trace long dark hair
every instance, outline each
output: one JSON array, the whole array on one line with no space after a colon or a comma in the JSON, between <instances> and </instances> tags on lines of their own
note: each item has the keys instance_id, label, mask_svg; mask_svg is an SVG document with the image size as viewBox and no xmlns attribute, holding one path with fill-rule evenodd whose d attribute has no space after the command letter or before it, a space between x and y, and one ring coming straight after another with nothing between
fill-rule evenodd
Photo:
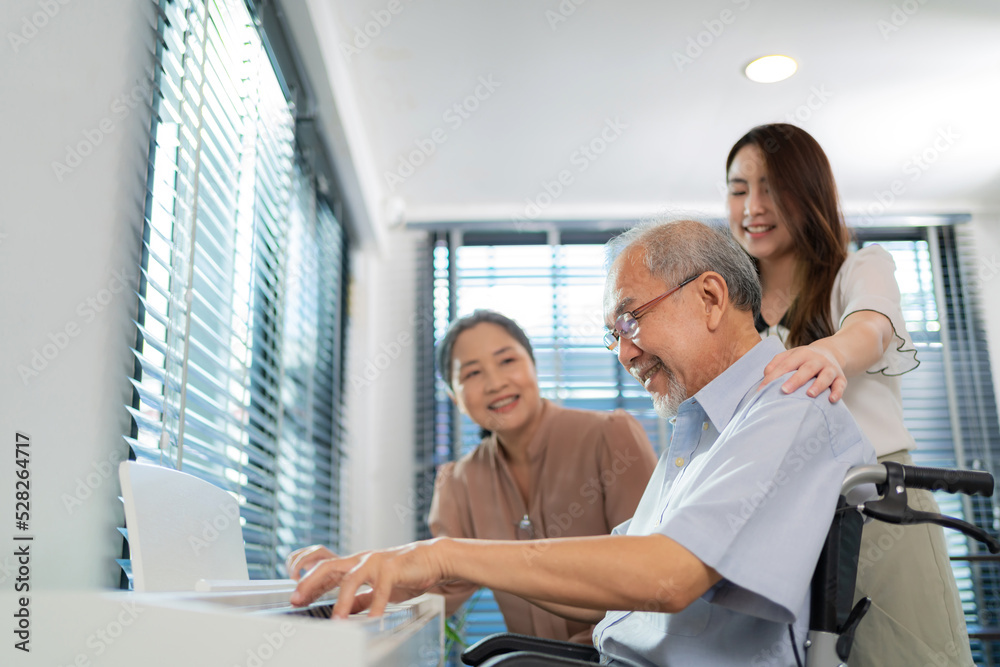
<instances>
[{"instance_id":1,"label":"long dark hair","mask_svg":"<svg viewBox=\"0 0 1000 667\"><path fill-rule=\"evenodd\" d=\"M840 209L836 185L828 159L817 141L804 130L790 124L778 123L754 127L733 146L726 161L727 175L738 151L749 144L758 147L763 155L772 199L777 213L787 225L794 243L797 260L795 283L797 294L786 314L789 332L788 346L801 346L831 335L836 331L830 312L830 298L836 275L847 256L850 234Z\"/></svg>"}]
</instances>

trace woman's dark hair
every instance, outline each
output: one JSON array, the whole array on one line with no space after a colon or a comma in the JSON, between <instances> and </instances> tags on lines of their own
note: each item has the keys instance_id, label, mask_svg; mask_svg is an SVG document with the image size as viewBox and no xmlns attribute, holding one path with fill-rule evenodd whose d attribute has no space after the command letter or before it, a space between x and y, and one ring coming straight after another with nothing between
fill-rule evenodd
<instances>
[{"instance_id":1,"label":"woman's dark hair","mask_svg":"<svg viewBox=\"0 0 1000 667\"><path fill-rule=\"evenodd\" d=\"M471 314L457 319L451 323L448 330L436 348L436 359L438 372L449 388L452 389L452 385L450 369L454 344L460 334L478 324L489 323L499 326L509 333L527 352L534 365L535 361L531 344L524 332L515 321L495 311L484 309L477 309Z\"/></svg>"},{"instance_id":2,"label":"woman's dark hair","mask_svg":"<svg viewBox=\"0 0 1000 667\"><path fill-rule=\"evenodd\" d=\"M771 196L777 213L788 226L798 259L795 280L797 294L786 314L789 332L788 342L790 346L804 345L836 333L830 314L830 298L836 276L847 255L850 235L840 209L836 185L828 159L817 141L804 130L790 124L778 123L754 127L733 146L726 161L727 176L737 153L748 144L760 148L765 164Z\"/></svg>"}]
</instances>

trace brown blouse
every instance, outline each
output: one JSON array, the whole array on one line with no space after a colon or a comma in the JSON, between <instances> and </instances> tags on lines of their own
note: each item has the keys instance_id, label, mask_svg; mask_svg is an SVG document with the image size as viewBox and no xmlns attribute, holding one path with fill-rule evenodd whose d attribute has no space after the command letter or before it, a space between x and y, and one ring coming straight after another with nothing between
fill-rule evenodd
<instances>
[{"instance_id":1,"label":"brown blouse","mask_svg":"<svg viewBox=\"0 0 1000 667\"><path fill-rule=\"evenodd\" d=\"M657 462L645 432L637 421L622 410L606 413L567 409L543 400L543 419L528 449L533 471L530 500L527 508L493 433L472 452L457 461L443 465L438 471L428 522L433 536L508 540L609 534L616 525L632 517ZM589 643L592 626L557 616L513 595L495 591L495 597L510 632ZM447 614L451 614L479 588L471 583L456 582L440 588L447 597Z\"/></svg>"}]
</instances>

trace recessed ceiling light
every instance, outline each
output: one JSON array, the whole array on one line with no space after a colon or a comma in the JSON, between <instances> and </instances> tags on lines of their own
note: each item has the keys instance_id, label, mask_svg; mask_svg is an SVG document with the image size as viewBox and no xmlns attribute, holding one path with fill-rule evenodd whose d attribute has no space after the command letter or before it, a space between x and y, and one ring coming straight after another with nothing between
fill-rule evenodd
<instances>
[{"instance_id":1,"label":"recessed ceiling light","mask_svg":"<svg viewBox=\"0 0 1000 667\"><path fill-rule=\"evenodd\" d=\"M791 57L780 55L770 55L754 60L745 67L745 75L752 81L762 83L773 83L789 78L797 71L797 63Z\"/></svg>"}]
</instances>

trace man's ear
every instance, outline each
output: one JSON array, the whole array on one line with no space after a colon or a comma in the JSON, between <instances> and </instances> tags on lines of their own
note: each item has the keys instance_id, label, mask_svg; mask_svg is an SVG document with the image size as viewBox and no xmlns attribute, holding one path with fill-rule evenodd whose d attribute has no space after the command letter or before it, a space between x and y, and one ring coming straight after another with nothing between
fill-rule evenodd
<instances>
[{"instance_id":1,"label":"man's ear","mask_svg":"<svg viewBox=\"0 0 1000 667\"><path fill-rule=\"evenodd\" d=\"M723 277L715 271L708 271L703 274L701 282L701 296L705 307L706 323L710 331L715 331L719 326L725 311L729 309L728 287Z\"/></svg>"}]
</instances>

